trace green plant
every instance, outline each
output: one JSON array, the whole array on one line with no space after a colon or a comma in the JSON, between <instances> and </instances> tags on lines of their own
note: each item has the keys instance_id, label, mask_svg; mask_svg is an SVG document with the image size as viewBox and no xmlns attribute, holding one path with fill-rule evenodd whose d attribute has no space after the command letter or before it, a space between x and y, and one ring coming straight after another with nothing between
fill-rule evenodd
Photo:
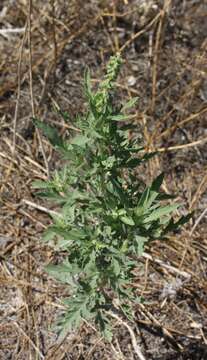
<instances>
[{"instance_id":1,"label":"green plant","mask_svg":"<svg viewBox=\"0 0 207 360\"><path fill-rule=\"evenodd\" d=\"M65 260L57 265L50 265L45 268L53 277L70 286L70 297L64 301L67 309L58 324L58 329L62 332L78 327L83 319L93 321L107 337L111 336L108 310L117 308L129 318L132 318L132 304L138 301L135 290L132 285L134 275L133 271L137 265L137 257L142 255L146 243L153 239L162 239L169 230L174 230L187 221L189 216L183 217L175 223L169 214L177 208L179 204L162 206L160 202L170 197L159 190L163 180L163 174L159 175L150 186L144 187L135 174L134 169L139 165L151 158L153 154L143 154L142 150L137 141L129 138L129 130L133 129L133 125L125 122L131 118L125 112L135 104L136 98L121 106L116 106L113 96L114 83L118 75L121 62L119 55L112 57L108 65L104 79L99 86L97 92L92 92L89 70L85 74L85 92L88 103L88 109L84 115L76 118L75 125L81 131L69 141L61 139L56 130L38 120L34 120L36 125L41 128L55 148L59 150L66 162L63 169L55 172L52 179L46 182L36 181L33 186L42 190L39 194L57 202L60 208L57 216L53 216L53 224L46 231L44 239L48 241L55 240L55 248L65 252Z\"/></svg>"}]
</instances>

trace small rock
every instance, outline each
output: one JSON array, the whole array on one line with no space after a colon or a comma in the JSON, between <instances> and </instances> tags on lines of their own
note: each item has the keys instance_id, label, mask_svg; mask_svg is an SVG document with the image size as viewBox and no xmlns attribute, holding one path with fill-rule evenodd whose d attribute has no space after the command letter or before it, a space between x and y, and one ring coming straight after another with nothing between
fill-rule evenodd
<instances>
[{"instance_id":1,"label":"small rock","mask_svg":"<svg viewBox=\"0 0 207 360\"><path fill-rule=\"evenodd\" d=\"M128 86L132 86L131 87L135 85L137 81L137 79L132 75L133 76L129 76L127 80Z\"/></svg>"}]
</instances>

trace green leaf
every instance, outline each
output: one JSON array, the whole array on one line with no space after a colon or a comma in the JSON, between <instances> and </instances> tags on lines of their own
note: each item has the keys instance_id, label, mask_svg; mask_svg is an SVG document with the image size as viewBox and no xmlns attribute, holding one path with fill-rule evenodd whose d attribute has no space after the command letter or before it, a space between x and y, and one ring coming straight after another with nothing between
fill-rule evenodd
<instances>
[{"instance_id":1,"label":"green leaf","mask_svg":"<svg viewBox=\"0 0 207 360\"><path fill-rule=\"evenodd\" d=\"M111 327L108 320L107 313L106 315L101 311L97 311L96 317L95 320L96 324L99 326L100 330L107 341L108 340L110 342L112 341L113 335Z\"/></svg>"},{"instance_id":2,"label":"green leaf","mask_svg":"<svg viewBox=\"0 0 207 360\"><path fill-rule=\"evenodd\" d=\"M114 258L112 261L112 262L114 273L117 277L119 275L121 270L119 262Z\"/></svg>"},{"instance_id":3,"label":"green leaf","mask_svg":"<svg viewBox=\"0 0 207 360\"><path fill-rule=\"evenodd\" d=\"M91 82L90 71L88 68L85 70L84 77L84 86L86 95L90 100L94 97L93 96L91 88Z\"/></svg>"},{"instance_id":4,"label":"green leaf","mask_svg":"<svg viewBox=\"0 0 207 360\"><path fill-rule=\"evenodd\" d=\"M118 181L112 177L111 182L113 185L113 191L112 193L116 195L120 200L121 203L126 206L129 206L129 201L127 195L124 191L122 187ZM111 192L109 188L108 186L109 191Z\"/></svg>"},{"instance_id":5,"label":"green leaf","mask_svg":"<svg viewBox=\"0 0 207 360\"><path fill-rule=\"evenodd\" d=\"M142 208L143 206L143 208L147 207L147 203L149 198L150 192L150 188L147 187L141 195L141 196L138 202L137 208Z\"/></svg>"},{"instance_id":6,"label":"green leaf","mask_svg":"<svg viewBox=\"0 0 207 360\"><path fill-rule=\"evenodd\" d=\"M158 220L161 216L165 216L169 214L175 210L180 206L180 204L176 204L174 205L170 205L163 207L160 208L154 211L148 216L143 220L143 223L147 223Z\"/></svg>"},{"instance_id":7,"label":"green leaf","mask_svg":"<svg viewBox=\"0 0 207 360\"><path fill-rule=\"evenodd\" d=\"M139 98L137 97L135 97L131 99L123 105L122 110L123 111L124 111L134 106L137 102Z\"/></svg>"},{"instance_id":8,"label":"green leaf","mask_svg":"<svg viewBox=\"0 0 207 360\"><path fill-rule=\"evenodd\" d=\"M65 202L65 198L61 195L60 195L55 191L51 189L52 190L46 190L41 192L37 192L36 195L37 196L44 198L48 198L47 199L57 203L60 204L64 204ZM52 212L50 215L52 216Z\"/></svg>"},{"instance_id":9,"label":"green leaf","mask_svg":"<svg viewBox=\"0 0 207 360\"><path fill-rule=\"evenodd\" d=\"M145 243L148 241L148 238L138 235L135 236L136 246L136 250L137 250L136 252L138 256L142 256L143 255Z\"/></svg>"},{"instance_id":10,"label":"green leaf","mask_svg":"<svg viewBox=\"0 0 207 360\"><path fill-rule=\"evenodd\" d=\"M87 143L89 142L89 138L86 136L82 135L78 135L76 136L72 139L70 143L73 145L76 145L84 148Z\"/></svg>"},{"instance_id":11,"label":"green leaf","mask_svg":"<svg viewBox=\"0 0 207 360\"><path fill-rule=\"evenodd\" d=\"M134 116L132 115L118 114L120 115L116 115L110 116L110 119L113 121L124 121L128 120L132 118L134 118Z\"/></svg>"},{"instance_id":12,"label":"green leaf","mask_svg":"<svg viewBox=\"0 0 207 360\"><path fill-rule=\"evenodd\" d=\"M113 337L113 333L111 327L107 326L106 326L103 332L103 334L106 340L110 342L112 342Z\"/></svg>"},{"instance_id":13,"label":"green leaf","mask_svg":"<svg viewBox=\"0 0 207 360\"><path fill-rule=\"evenodd\" d=\"M63 148L64 146L63 140L59 135L58 131L54 127L47 125L49 124L44 123L41 121L35 118L33 118L33 123L34 121L35 126L42 130L45 136L46 136L53 146Z\"/></svg>"},{"instance_id":14,"label":"green leaf","mask_svg":"<svg viewBox=\"0 0 207 360\"><path fill-rule=\"evenodd\" d=\"M164 173L161 173L153 182L151 186L151 190L154 191L158 192L159 191L164 179Z\"/></svg>"},{"instance_id":15,"label":"green leaf","mask_svg":"<svg viewBox=\"0 0 207 360\"><path fill-rule=\"evenodd\" d=\"M140 164L142 160L141 160L137 158L132 158L130 159L126 162L125 167L130 168L134 168L138 166L139 164L140 166Z\"/></svg>"},{"instance_id":16,"label":"green leaf","mask_svg":"<svg viewBox=\"0 0 207 360\"><path fill-rule=\"evenodd\" d=\"M32 182L32 188L37 189L46 189L50 188L50 185L48 181L36 180Z\"/></svg>"},{"instance_id":17,"label":"green leaf","mask_svg":"<svg viewBox=\"0 0 207 360\"><path fill-rule=\"evenodd\" d=\"M172 218L166 228L164 230L164 234L170 231L174 231L180 228L180 226L182 226L188 222L192 217L193 216L193 212L185 216L183 216L176 222L175 223L173 219Z\"/></svg>"},{"instance_id":18,"label":"green leaf","mask_svg":"<svg viewBox=\"0 0 207 360\"><path fill-rule=\"evenodd\" d=\"M52 225L54 226L50 226L45 232L43 238L44 241L48 241L53 239L55 235L59 236L59 237L64 239L65 240L61 242L62 245L72 241L76 242L81 240L85 238L86 236L86 235L83 230L77 229L67 230L57 225Z\"/></svg>"},{"instance_id":19,"label":"green leaf","mask_svg":"<svg viewBox=\"0 0 207 360\"><path fill-rule=\"evenodd\" d=\"M127 225L134 226L135 225L134 221L131 217L125 216L121 216L120 218L122 222L126 224Z\"/></svg>"},{"instance_id":20,"label":"green leaf","mask_svg":"<svg viewBox=\"0 0 207 360\"><path fill-rule=\"evenodd\" d=\"M94 305L93 299L88 298L85 294L78 293L78 295L73 297L70 299L66 299L63 303L67 305L68 309L60 320L58 324L58 327L60 331L60 336L61 338L65 336L70 331L75 329L80 326L81 323L83 318L85 317L86 321L90 316L91 318L91 311Z\"/></svg>"},{"instance_id":21,"label":"green leaf","mask_svg":"<svg viewBox=\"0 0 207 360\"><path fill-rule=\"evenodd\" d=\"M43 241L47 242L54 239L55 235L56 235L54 231L52 226L50 227L46 230L45 231L43 234L42 239Z\"/></svg>"},{"instance_id":22,"label":"green leaf","mask_svg":"<svg viewBox=\"0 0 207 360\"><path fill-rule=\"evenodd\" d=\"M157 156L157 152L149 152L151 153L146 153L141 159L142 162L145 162L149 160L155 156L156 154Z\"/></svg>"},{"instance_id":23,"label":"green leaf","mask_svg":"<svg viewBox=\"0 0 207 360\"><path fill-rule=\"evenodd\" d=\"M159 195L159 190L162 183L163 182L164 174L162 173L154 180L151 186L152 187L147 187L143 193L138 203L138 204L139 207L143 206L145 208L149 208L155 200Z\"/></svg>"},{"instance_id":24,"label":"green leaf","mask_svg":"<svg viewBox=\"0 0 207 360\"><path fill-rule=\"evenodd\" d=\"M128 320L133 322L134 319L133 314L132 307L129 305L125 303L122 303L120 307L122 311ZM129 296L127 296L129 299L130 295L131 294L126 294Z\"/></svg>"},{"instance_id":25,"label":"green leaf","mask_svg":"<svg viewBox=\"0 0 207 360\"><path fill-rule=\"evenodd\" d=\"M63 262L62 264L58 265L54 265L50 264L45 267L45 271L50 275L57 280L61 281L60 282L69 284L73 286L75 285L75 281L73 276L75 268L74 264L72 265L67 262ZM78 269L77 267L76 272Z\"/></svg>"}]
</instances>

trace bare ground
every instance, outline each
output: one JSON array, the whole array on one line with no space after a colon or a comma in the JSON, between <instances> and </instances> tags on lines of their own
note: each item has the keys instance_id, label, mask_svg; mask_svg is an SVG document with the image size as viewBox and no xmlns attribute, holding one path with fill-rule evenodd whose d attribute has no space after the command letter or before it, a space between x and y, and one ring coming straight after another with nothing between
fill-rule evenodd
<instances>
[{"instance_id":1,"label":"bare ground","mask_svg":"<svg viewBox=\"0 0 207 360\"><path fill-rule=\"evenodd\" d=\"M46 179L49 173L59 164L59 160L45 138L33 128L31 119L34 115L57 126L64 135L70 134L70 129L54 111L54 104L69 113L71 117L84 108L84 98L82 90L82 80L85 67L90 66L95 87L110 55L121 49L124 61L118 84L118 98L124 99L130 96L139 96L139 102L136 112L137 131L133 136L142 136L146 151L158 150L159 154L144 170L147 183L162 170L166 175L163 191L177 194L177 199L184 204L178 212L183 215L194 209L193 220L179 233L171 234L167 242L155 242L146 250L146 254L138 263L136 285L138 295L145 299L143 305L137 305L135 322L131 326L146 360L207 360L207 239L206 235L207 177L207 80L206 75L207 65L207 4L205 0L171 0L161 1L129 0L51 1L33 0L33 8L29 8L29 1L2 0L0 6L0 120L1 131L0 146L0 187L1 195L0 224L0 318L0 359L22 360L27 359L63 360L70 359L137 359L128 330L123 324L114 321L114 336L112 345L103 340L93 327L85 323L77 333L71 334L60 343L52 327L57 315L62 311L61 298L67 295L67 289L50 279L44 271L44 265L57 258L58 254L41 242L41 235L50 220L46 212L38 210L37 205L50 206L35 197L31 185L34 179Z\"/></svg>"}]
</instances>

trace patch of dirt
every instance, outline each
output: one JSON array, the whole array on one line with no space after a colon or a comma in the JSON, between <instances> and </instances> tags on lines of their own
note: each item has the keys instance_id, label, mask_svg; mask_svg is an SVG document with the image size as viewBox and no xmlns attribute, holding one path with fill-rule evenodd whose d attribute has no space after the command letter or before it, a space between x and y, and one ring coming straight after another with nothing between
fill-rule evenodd
<instances>
[{"instance_id":1,"label":"patch of dirt","mask_svg":"<svg viewBox=\"0 0 207 360\"><path fill-rule=\"evenodd\" d=\"M135 96L139 97L135 121L137 128L133 136L142 136L147 151L157 150L158 154L139 176L148 182L163 170L166 175L163 190L175 194L183 205L179 211L182 215L194 209L193 219L181 232L172 234L166 242L153 242L146 250L147 255L138 261L136 282L137 294L145 299L144 303L136 306L135 324L130 324L147 360L205 360L207 356L207 241L206 236L207 132L206 128L207 104L206 60L207 56L207 24L206 20L207 2L202 0L138 0L88 1L74 0L69 3L63 0L47 2L34 0L31 12L31 33L23 31L30 13L27 1L2 0L0 6L0 186L1 195L0 222L0 279L1 283L0 300L1 333L0 338L0 358L17 360L32 359L58 360L105 359L137 359L129 333L124 326L114 322L114 336L112 345L103 340L89 324L84 323L77 333L71 334L60 343L52 327L57 316L62 312L61 298L67 296L68 290L58 284L44 272L44 266L58 256L54 250L42 243L41 236L50 221L47 213L40 211L37 206L53 207L35 197L31 184L34 179L46 179L49 172L61 165L58 157L43 136L42 141L47 161L45 162L41 144L32 123L32 102L35 115L44 121L56 125L64 136L72 135L72 130L54 110L54 106L68 112L72 119L78 111L84 111L83 76L86 66L91 68L93 84L97 85L109 56L121 48L124 62L118 82L118 101ZM31 68L33 76L32 87L30 76ZM13 143L17 149L13 153ZM30 59L30 46L33 55Z\"/></svg>"}]
</instances>

